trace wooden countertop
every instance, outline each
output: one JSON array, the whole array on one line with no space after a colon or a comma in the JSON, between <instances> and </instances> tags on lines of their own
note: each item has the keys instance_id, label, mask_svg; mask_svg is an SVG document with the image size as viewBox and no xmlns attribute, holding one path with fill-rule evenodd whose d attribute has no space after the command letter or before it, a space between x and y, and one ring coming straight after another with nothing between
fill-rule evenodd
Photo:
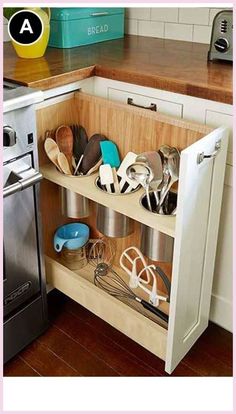
<instances>
[{"instance_id":1,"label":"wooden countertop","mask_svg":"<svg viewBox=\"0 0 236 414\"><path fill-rule=\"evenodd\" d=\"M77 81L94 75L111 79L174 92L230 104L233 102L232 69L232 64L225 62L207 62L208 45L188 42L176 41L129 35L122 39L100 43L92 45L69 49L48 48L44 57L37 59L22 59L17 57L11 43L4 43L4 79L14 81L44 90Z\"/></svg>"}]
</instances>

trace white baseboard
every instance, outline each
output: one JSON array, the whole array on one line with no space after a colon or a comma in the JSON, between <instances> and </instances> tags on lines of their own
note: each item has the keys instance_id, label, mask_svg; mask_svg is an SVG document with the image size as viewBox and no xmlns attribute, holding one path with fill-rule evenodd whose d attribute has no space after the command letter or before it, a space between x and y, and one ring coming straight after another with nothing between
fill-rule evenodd
<instances>
[{"instance_id":1,"label":"white baseboard","mask_svg":"<svg viewBox=\"0 0 236 414\"><path fill-rule=\"evenodd\" d=\"M233 314L232 309L232 303L226 299L220 296L213 293L211 298L210 319L213 322L227 330L231 332L233 331L233 327L232 318Z\"/></svg>"}]
</instances>

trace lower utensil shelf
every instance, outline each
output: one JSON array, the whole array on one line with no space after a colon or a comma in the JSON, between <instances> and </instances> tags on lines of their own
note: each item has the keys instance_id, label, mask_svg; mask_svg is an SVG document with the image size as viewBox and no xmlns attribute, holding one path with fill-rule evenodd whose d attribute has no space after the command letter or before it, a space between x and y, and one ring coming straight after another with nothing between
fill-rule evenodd
<instances>
[{"instance_id":1,"label":"lower utensil shelf","mask_svg":"<svg viewBox=\"0 0 236 414\"><path fill-rule=\"evenodd\" d=\"M47 282L92 312L123 333L163 360L165 361L167 336L167 324L137 303L134 306L130 301L125 303L110 295L94 285L93 281L94 273L94 269L90 264L77 271L72 271L53 258L45 255L45 261ZM169 309L169 303L162 302L159 308L168 315ZM125 274L119 269L115 269L124 277ZM137 291L138 296L141 293Z\"/></svg>"}]
</instances>

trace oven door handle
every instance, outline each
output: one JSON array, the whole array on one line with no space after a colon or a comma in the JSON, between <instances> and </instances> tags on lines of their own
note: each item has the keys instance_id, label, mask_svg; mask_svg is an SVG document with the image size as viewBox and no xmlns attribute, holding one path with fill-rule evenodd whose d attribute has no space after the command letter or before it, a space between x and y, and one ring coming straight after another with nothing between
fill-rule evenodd
<instances>
[{"instance_id":1,"label":"oven door handle","mask_svg":"<svg viewBox=\"0 0 236 414\"><path fill-rule=\"evenodd\" d=\"M34 170L34 169L30 169L34 171L35 172L31 175L28 175L24 178L20 179L18 182L11 185L3 189L3 196L4 198L11 195L23 190L36 184L40 181L41 181L43 177L41 173Z\"/></svg>"}]
</instances>

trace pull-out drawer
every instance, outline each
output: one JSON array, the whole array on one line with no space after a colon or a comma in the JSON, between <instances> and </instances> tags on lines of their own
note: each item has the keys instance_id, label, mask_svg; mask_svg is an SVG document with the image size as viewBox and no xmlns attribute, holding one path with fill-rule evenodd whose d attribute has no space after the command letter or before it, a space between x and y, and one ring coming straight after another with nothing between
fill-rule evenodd
<instances>
[{"instance_id":1,"label":"pull-out drawer","mask_svg":"<svg viewBox=\"0 0 236 414\"><path fill-rule=\"evenodd\" d=\"M161 358L166 361L166 371L170 374L207 326L209 313L214 264L221 206L228 137L226 128L211 129L205 126L188 122L108 100L77 92L73 94L48 101L38 107L37 115L41 171L46 179L42 187L42 211L44 227L44 243L47 257L46 264L48 281L53 285L92 311ZM149 316L108 295L93 285L93 271L88 267L75 273L62 266L55 257L52 246L52 239L55 229L65 221L60 212L59 186L65 187L83 195L93 201L93 205L100 203L136 220L136 230L133 236L117 240L117 267L119 255L127 246L139 244L139 223L144 223L174 238L174 252L171 279L171 299L164 310L169 316L169 323L166 325L157 320L150 320ZM96 133L104 134L118 145L121 157L131 150L137 153L150 150L157 150L163 144L179 147L181 151L180 175L179 180L177 213L176 217L158 216L146 211L140 206L139 201L142 191L125 196L103 194L95 185L96 175L85 178L73 178L65 176L58 172L53 165L49 165L43 147L43 143L46 130L55 128L62 124L70 125L76 123L85 126L89 137ZM96 233L94 214L86 221Z\"/></svg>"}]
</instances>

